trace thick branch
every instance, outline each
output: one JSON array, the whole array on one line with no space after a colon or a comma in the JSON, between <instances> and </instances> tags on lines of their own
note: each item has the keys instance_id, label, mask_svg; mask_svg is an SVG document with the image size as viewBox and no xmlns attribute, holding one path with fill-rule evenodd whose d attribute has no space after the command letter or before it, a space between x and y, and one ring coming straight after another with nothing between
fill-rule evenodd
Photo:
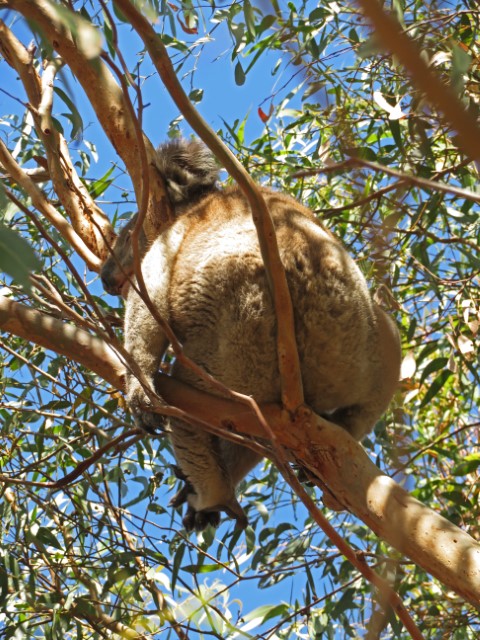
<instances>
[{"instance_id":1,"label":"thick branch","mask_svg":"<svg viewBox=\"0 0 480 640\"><path fill-rule=\"evenodd\" d=\"M367 524L375 533L473 605L480 608L480 545L466 533L412 497L371 462L364 450L346 431L306 410L293 423L289 414L276 405L262 405L261 410L277 440L288 451L289 455L312 472L332 493L338 502ZM114 352L100 339L93 337L83 330L4 298L0 298L0 328L45 346L85 365L119 389L123 388L123 365ZM205 423L223 431L226 437L232 432L263 439L269 439L256 415L246 405L207 394L159 373L156 380L157 392L170 404L198 419L198 429Z\"/></svg>"},{"instance_id":2,"label":"thick branch","mask_svg":"<svg viewBox=\"0 0 480 640\"><path fill-rule=\"evenodd\" d=\"M289 416L275 405L261 405L262 412L275 433L279 443L289 450L299 463L305 466L326 485L340 503L365 523L379 536L475 606L480 608L480 545L462 530L412 497L371 462L363 448L346 431L308 411L293 425ZM259 437L265 437L262 427L254 415L232 401L213 397L162 375L157 380L157 390L165 400L213 425Z\"/></svg>"},{"instance_id":3,"label":"thick branch","mask_svg":"<svg viewBox=\"0 0 480 640\"><path fill-rule=\"evenodd\" d=\"M48 219L75 250L80 257L84 260L91 270L99 272L102 262L86 245L63 216L58 213L48 200L42 191L26 173L22 169L10 153L4 144L0 139L0 163L8 174L23 188L30 197L34 206L40 212Z\"/></svg>"},{"instance_id":4,"label":"thick branch","mask_svg":"<svg viewBox=\"0 0 480 640\"><path fill-rule=\"evenodd\" d=\"M420 51L416 45L402 30L399 24L393 17L384 12L378 0L357 0L363 12L372 23L375 30L375 34L381 41L384 47L394 53L409 73L414 83L438 109L442 112L449 123L458 134L460 145L464 151L474 159L480 160L480 129L477 123L475 116L466 110L451 88L446 85L429 67L422 57Z\"/></svg>"},{"instance_id":5,"label":"thick branch","mask_svg":"<svg viewBox=\"0 0 480 640\"><path fill-rule=\"evenodd\" d=\"M45 347L76 361L93 371L115 387L119 389L123 388L124 367L115 353L103 340L99 339L82 329L16 302L0 295L0 329Z\"/></svg>"}]
</instances>

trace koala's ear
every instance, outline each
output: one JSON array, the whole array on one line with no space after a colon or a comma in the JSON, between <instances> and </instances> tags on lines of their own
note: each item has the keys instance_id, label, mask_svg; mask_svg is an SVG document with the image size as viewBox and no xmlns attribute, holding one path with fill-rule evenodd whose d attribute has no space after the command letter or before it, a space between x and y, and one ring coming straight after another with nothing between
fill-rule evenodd
<instances>
[{"instance_id":1,"label":"koala's ear","mask_svg":"<svg viewBox=\"0 0 480 640\"><path fill-rule=\"evenodd\" d=\"M181 207L189 205L200 196L214 190L218 178L219 168L215 158L208 148L200 141L196 139L187 140L180 138L165 143L157 148L156 165L164 179L171 203L176 207Z\"/></svg>"}]
</instances>

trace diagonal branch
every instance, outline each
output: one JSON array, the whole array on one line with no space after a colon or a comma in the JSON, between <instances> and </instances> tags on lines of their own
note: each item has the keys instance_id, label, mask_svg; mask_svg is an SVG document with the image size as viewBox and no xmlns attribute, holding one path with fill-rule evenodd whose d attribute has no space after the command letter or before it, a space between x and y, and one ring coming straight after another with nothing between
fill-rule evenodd
<instances>
[{"instance_id":1,"label":"diagonal branch","mask_svg":"<svg viewBox=\"0 0 480 640\"><path fill-rule=\"evenodd\" d=\"M20 185L30 197L33 204L40 213L42 213L69 243L78 254L86 263L90 269L99 272L102 262L88 247L68 222L53 206L46 197L42 191L28 175L23 170L13 157L1 139L0 141L0 163L12 179Z\"/></svg>"},{"instance_id":2,"label":"diagonal branch","mask_svg":"<svg viewBox=\"0 0 480 640\"><path fill-rule=\"evenodd\" d=\"M416 186L422 189L436 191L451 194L470 201L480 203L480 195L470 190L454 186L436 180L428 179L409 173L405 173L391 168L386 165L368 160L363 158L353 156L342 162L323 167L297 171L290 176L293 178L299 178L332 172L358 166L370 168L375 171L384 173L398 179L398 184L390 185L372 195L376 198L378 194L397 187L400 184L408 184ZM345 207L358 206L358 202L351 205L341 206L342 211ZM363 205L364 200L360 201Z\"/></svg>"},{"instance_id":3,"label":"diagonal branch","mask_svg":"<svg viewBox=\"0 0 480 640\"><path fill-rule=\"evenodd\" d=\"M58 319L4 297L0 295L0 329L52 350L76 361L95 372L116 388L123 388L124 380L124 366L114 351L108 346L106 342L92 335L88 332L71 324L65 323Z\"/></svg>"},{"instance_id":4,"label":"diagonal branch","mask_svg":"<svg viewBox=\"0 0 480 640\"><path fill-rule=\"evenodd\" d=\"M145 148L148 161L147 166L149 186L147 216L153 219L161 209L165 199L165 192L163 184L155 167L155 150L152 144L144 134L138 139L136 125L124 92L105 62L86 44L82 47L82 29L75 29L75 25L88 27L90 35L95 32L95 28L77 13L69 9L65 5L59 6L45 0L0 0L0 6L7 6L23 15L26 20L33 23L78 79L95 111L99 122L117 153L122 159L131 178L138 203L142 201L142 187L145 177L144 163L138 161L142 154L142 144ZM68 13L68 25L64 13Z\"/></svg>"},{"instance_id":5,"label":"diagonal branch","mask_svg":"<svg viewBox=\"0 0 480 640\"><path fill-rule=\"evenodd\" d=\"M344 430L306 409L293 426L289 417L275 405L260 405L262 413L273 430L278 441L298 463L305 467L325 484L339 502L380 537L476 607L480 609L480 544L465 532L414 498L380 470L370 459L361 445ZM203 421L223 427L227 438L229 432L236 431L265 438L265 432L255 416L236 403L222 398L216 398L161 374L157 381L158 391L167 402L197 416Z\"/></svg>"},{"instance_id":6,"label":"diagonal branch","mask_svg":"<svg viewBox=\"0 0 480 640\"><path fill-rule=\"evenodd\" d=\"M250 205L253 219L256 227L261 251L275 307L277 322L277 348L279 369L281 380L283 405L292 414L303 404L304 400L299 360L295 336L292 304L285 273L279 254L273 222L265 202L255 183L232 153L219 139L213 130L202 118L190 101L176 75L166 49L159 36L148 21L129 0L116 0L116 4L142 39L153 62L164 84L178 108L190 125L221 162L243 191Z\"/></svg>"}]
</instances>

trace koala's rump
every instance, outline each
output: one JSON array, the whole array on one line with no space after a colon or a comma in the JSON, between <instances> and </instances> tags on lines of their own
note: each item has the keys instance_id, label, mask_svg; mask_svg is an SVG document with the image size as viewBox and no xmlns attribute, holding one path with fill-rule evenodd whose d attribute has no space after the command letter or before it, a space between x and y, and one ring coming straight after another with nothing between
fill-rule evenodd
<instances>
[{"instance_id":1,"label":"koala's rump","mask_svg":"<svg viewBox=\"0 0 480 640\"><path fill-rule=\"evenodd\" d=\"M169 315L172 328L183 344L186 354L226 385L236 391L252 395L260 402L275 402L281 398L276 351L276 319L254 228L250 216L246 213L234 219L229 218L201 226L185 238L178 253L170 284L169 297ZM375 355L375 320L373 306L363 277L342 246L312 220L295 211L288 211L276 216L277 237L291 292L306 401L320 414L361 401L371 390L375 382L370 379L371 360ZM173 375L195 385L205 387L204 383L193 378L191 372L176 366Z\"/></svg>"}]
</instances>

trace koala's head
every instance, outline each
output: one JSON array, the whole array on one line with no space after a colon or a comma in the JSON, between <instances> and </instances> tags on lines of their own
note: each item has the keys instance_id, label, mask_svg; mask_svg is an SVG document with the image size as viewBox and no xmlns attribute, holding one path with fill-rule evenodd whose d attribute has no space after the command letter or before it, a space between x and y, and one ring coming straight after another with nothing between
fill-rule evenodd
<instances>
[{"instance_id":1,"label":"koala's head","mask_svg":"<svg viewBox=\"0 0 480 640\"><path fill-rule=\"evenodd\" d=\"M125 297L129 282L134 273L132 235L138 216L136 213L132 218L121 230L114 244L111 254L102 267L100 274L103 286L106 292L112 295L121 295ZM139 235L139 249L140 255L143 255L146 249L146 238L142 228Z\"/></svg>"}]
</instances>

